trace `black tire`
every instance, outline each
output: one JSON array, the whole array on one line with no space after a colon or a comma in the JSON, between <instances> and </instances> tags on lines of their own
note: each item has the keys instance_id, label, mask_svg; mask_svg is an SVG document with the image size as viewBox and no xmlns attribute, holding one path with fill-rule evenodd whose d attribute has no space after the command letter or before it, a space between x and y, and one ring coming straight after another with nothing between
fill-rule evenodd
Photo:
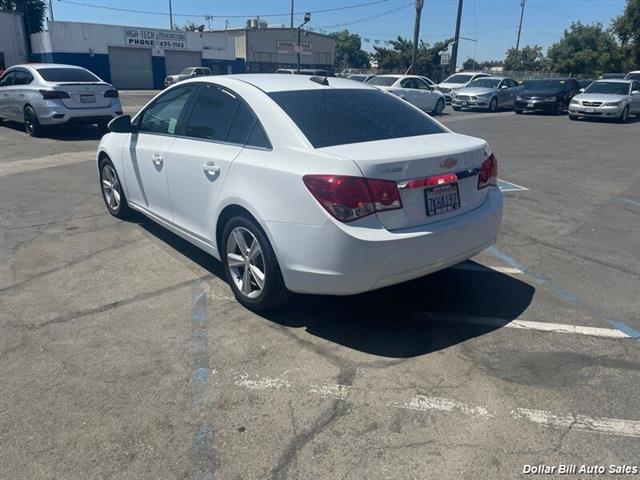
<instances>
[{"instance_id":1,"label":"black tire","mask_svg":"<svg viewBox=\"0 0 640 480\"><path fill-rule=\"evenodd\" d=\"M570 114L569 116L570 120L578 120L578 116L576 115L574 115Z\"/></svg>"},{"instance_id":2,"label":"black tire","mask_svg":"<svg viewBox=\"0 0 640 480\"><path fill-rule=\"evenodd\" d=\"M489 112L495 112L497 109L497 98L494 97L490 102L488 109Z\"/></svg>"},{"instance_id":3,"label":"black tire","mask_svg":"<svg viewBox=\"0 0 640 480\"><path fill-rule=\"evenodd\" d=\"M122 219L131 218L133 212L129 206L116 170L109 157L103 156L99 162L99 169L100 189L104 203L110 214L117 218ZM112 192L111 197L108 194L109 188L106 188L105 181L109 182L112 186L111 191L117 191L117 197ZM107 168L112 170L115 181L107 175ZM117 198L117 203L113 200Z\"/></svg>"},{"instance_id":4,"label":"black tire","mask_svg":"<svg viewBox=\"0 0 640 480\"><path fill-rule=\"evenodd\" d=\"M38 119L35 110L29 105L24 108L24 121L25 131L32 137L39 137L43 136L45 132L45 128L41 125Z\"/></svg>"},{"instance_id":5,"label":"black tire","mask_svg":"<svg viewBox=\"0 0 640 480\"><path fill-rule=\"evenodd\" d=\"M524 112L521 110L515 110L513 111L517 114L521 114Z\"/></svg>"},{"instance_id":6,"label":"black tire","mask_svg":"<svg viewBox=\"0 0 640 480\"><path fill-rule=\"evenodd\" d=\"M555 115L559 115L563 112L564 108L562 104L562 101L558 100L555 105L555 107L553 113Z\"/></svg>"},{"instance_id":7,"label":"black tire","mask_svg":"<svg viewBox=\"0 0 640 480\"><path fill-rule=\"evenodd\" d=\"M620 123L625 123L628 121L629 111L629 106L627 105L623 110L623 111L617 120Z\"/></svg>"},{"instance_id":8,"label":"black tire","mask_svg":"<svg viewBox=\"0 0 640 480\"><path fill-rule=\"evenodd\" d=\"M454 111L460 111L461 109L461 107L458 107L454 106L452 107Z\"/></svg>"},{"instance_id":9,"label":"black tire","mask_svg":"<svg viewBox=\"0 0 640 480\"><path fill-rule=\"evenodd\" d=\"M260 312L272 309L284 303L290 298L290 294L285 285L276 256L265 233L254 220L243 216L237 216L230 219L224 227L221 244L219 248L225 276L238 302L248 309L256 312ZM230 238L235 229L243 229L249 232L257 241L261 251L261 264L264 274L263 286L257 297L251 298L242 292L236 284L234 277L240 277L231 271L229 264L228 248L235 243Z\"/></svg>"},{"instance_id":10,"label":"black tire","mask_svg":"<svg viewBox=\"0 0 640 480\"><path fill-rule=\"evenodd\" d=\"M441 98L437 100L437 101L432 112L432 114L437 115L441 115L443 112L445 108L445 103L444 99Z\"/></svg>"}]
</instances>

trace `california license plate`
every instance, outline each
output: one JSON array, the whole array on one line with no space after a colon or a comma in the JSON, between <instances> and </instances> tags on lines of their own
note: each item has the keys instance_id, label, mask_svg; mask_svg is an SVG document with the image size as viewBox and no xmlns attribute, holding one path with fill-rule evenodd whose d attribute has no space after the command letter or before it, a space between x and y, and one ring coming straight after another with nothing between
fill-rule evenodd
<instances>
[{"instance_id":1,"label":"california license plate","mask_svg":"<svg viewBox=\"0 0 640 480\"><path fill-rule=\"evenodd\" d=\"M96 99L94 94L81 94L80 97L80 102L83 103L95 103Z\"/></svg>"},{"instance_id":2,"label":"california license plate","mask_svg":"<svg viewBox=\"0 0 640 480\"><path fill-rule=\"evenodd\" d=\"M468 102L464 101L462 103L463 106L467 106L468 104Z\"/></svg>"},{"instance_id":3,"label":"california license plate","mask_svg":"<svg viewBox=\"0 0 640 480\"><path fill-rule=\"evenodd\" d=\"M450 183L452 184L440 185L426 188L425 193L426 211L428 216L432 216L454 210L460 208L460 203L459 192L457 183Z\"/></svg>"},{"instance_id":4,"label":"california license plate","mask_svg":"<svg viewBox=\"0 0 640 480\"><path fill-rule=\"evenodd\" d=\"M527 107L529 108L533 108L534 107L534 103L527 103Z\"/></svg>"},{"instance_id":5,"label":"california license plate","mask_svg":"<svg viewBox=\"0 0 640 480\"><path fill-rule=\"evenodd\" d=\"M586 108L586 113L594 113L595 111L595 109L593 108Z\"/></svg>"}]
</instances>

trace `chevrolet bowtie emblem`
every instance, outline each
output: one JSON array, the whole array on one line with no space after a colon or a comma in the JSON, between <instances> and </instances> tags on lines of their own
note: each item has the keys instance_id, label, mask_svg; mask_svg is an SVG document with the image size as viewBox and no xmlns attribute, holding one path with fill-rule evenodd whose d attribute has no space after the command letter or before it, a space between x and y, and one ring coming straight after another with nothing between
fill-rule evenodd
<instances>
[{"instance_id":1,"label":"chevrolet bowtie emblem","mask_svg":"<svg viewBox=\"0 0 640 480\"><path fill-rule=\"evenodd\" d=\"M440 162L440 167L443 168L447 169L451 168L457 164L457 159L453 158L448 158Z\"/></svg>"}]
</instances>

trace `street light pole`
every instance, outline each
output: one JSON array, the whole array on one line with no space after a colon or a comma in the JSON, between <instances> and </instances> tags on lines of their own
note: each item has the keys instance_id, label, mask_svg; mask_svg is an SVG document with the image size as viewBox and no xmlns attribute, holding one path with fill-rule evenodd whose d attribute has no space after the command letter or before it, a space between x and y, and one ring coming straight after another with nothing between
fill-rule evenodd
<instances>
[{"instance_id":1,"label":"street light pole","mask_svg":"<svg viewBox=\"0 0 640 480\"><path fill-rule=\"evenodd\" d=\"M517 41L515 49L516 57L518 63L518 67L520 65L519 56L519 47L521 34L525 4L525 0L521 0L521 12L519 25L517 37Z\"/></svg>"},{"instance_id":2,"label":"street light pole","mask_svg":"<svg viewBox=\"0 0 640 480\"><path fill-rule=\"evenodd\" d=\"M172 5L172 0L169 0L169 8L170 26L170 30L173 30L174 26L173 27L173 22Z\"/></svg>"},{"instance_id":3,"label":"street light pole","mask_svg":"<svg viewBox=\"0 0 640 480\"><path fill-rule=\"evenodd\" d=\"M294 27L294 1L296 0L291 0L291 4L290 23L290 28L293 29Z\"/></svg>"},{"instance_id":4,"label":"street light pole","mask_svg":"<svg viewBox=\"0 0 640 480\"><path fill-rule=\"evenodd\" d=\"M454 39L454 42L452 48L451 62L452 68L451 72L453 75L456 71L458 50L459 44L460 34L461 16L462 14L463 0L458 0L458 5L457 18Z\"/></svg>"},{"instance_id":5,"label":"street light pole","mask_svg":"<svg viewBox=\"0 0 640 480\"><path fill-rule=\"evenodd\" d=\"M300 74L301 52L301 31L305 24L309 22L312 15L308 12L304 16L304 20L302 24L298 27L297 32L297 45L296 49L297 63L297 74Z\"/></svg>"},{"instance_id":6,"label":"street light pole","mask_svg":"<svg viewBox=\"0 0 640 480\"><path fill-rule=\"evenodd\" d=\"M416 75L416 68L415 68L417 56L419 36L420 26L421 12L424 4L424 0L415 0L415 7L416 11L415 16L414 30L413 43L412 58L411 67L411 73Z\"/></svg>"}]
</instances>

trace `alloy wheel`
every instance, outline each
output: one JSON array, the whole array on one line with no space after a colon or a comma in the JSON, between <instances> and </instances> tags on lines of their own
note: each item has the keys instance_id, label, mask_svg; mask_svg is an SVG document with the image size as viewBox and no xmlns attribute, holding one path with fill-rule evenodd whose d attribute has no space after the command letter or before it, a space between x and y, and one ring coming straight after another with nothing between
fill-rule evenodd
<instances>
[{"instance_id":1,"label":"alloy wheel","mask_svg":"<svg viewBox=\"0 0 640 480\"><path fill-rule=\"evenodd\" d=\"M228 238L226 252L228 265L232 280L238 291L248 298L257 298L264 289L266 276L266 271L262 249L256 237L247 229L243 227L236 227L232 231Z\"/></svg>"},{"instance_id":2,"label":"alloy wheel","mask_svg":"<svg viewBox=\"0 0 640 480\"><path fill-rule=\"evenodd\" d=\"M105 164L102 168L101 177L103 193L107 204L112 211L117 211L120 205L120 186L118 178L114 169L111 165Z\"/></svg>"},{"instance_id":3,"label":"alloy wheel","mask_svg":"<svg viewBox=\"0 0 640 480\"><path fill-rule=\"evenodd\" d=\"M34 131L34 120L32 112L29 108L25 111L24 118L25 128L27 132L27 133L32 134Z\"/></svg>"}]
</instances>

